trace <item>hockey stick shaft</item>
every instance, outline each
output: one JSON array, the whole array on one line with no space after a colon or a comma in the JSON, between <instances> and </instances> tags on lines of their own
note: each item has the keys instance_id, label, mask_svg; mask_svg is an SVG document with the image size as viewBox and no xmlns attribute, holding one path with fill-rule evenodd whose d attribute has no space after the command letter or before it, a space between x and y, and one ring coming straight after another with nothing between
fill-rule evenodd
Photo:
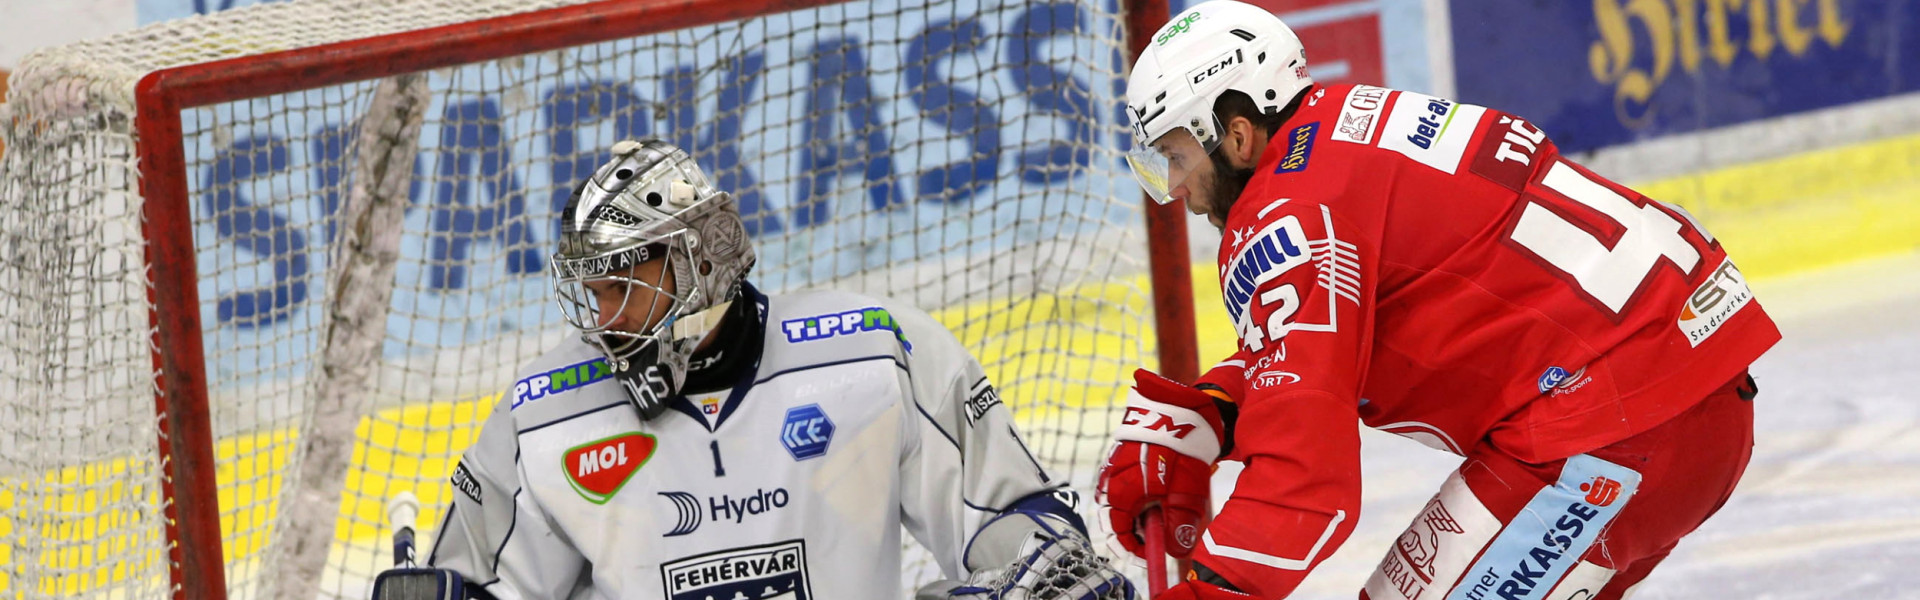
<instances>
[{"instance_id":1,"label":"hockey stick shaft","mask_svg":"<svg viewBox=\"0 0 1920 600\"><path fill-rule=\"evenodd\" d=\"M419 509L419 502L411 492L402 492L389 501L387 514L390 527L394 530L393 543L393 558L395 567L412 567L415 563L414 525Z\"/></svg>"},{"instance_id":2,"label":"hockey stick shaft","mask_svg":"<svg viewBox=\"0 0 1920 600\"><path fill-rule=\"evenodd\" d=\"M1166 565L1167 557L1164 540L1164 521L1160 510L1157 506L1148 509L1144 512L1142 537L1144 541L1145 557L1147 564L1149 598L1156 596L1168 588Z\"/></svg>"}]
</instances>

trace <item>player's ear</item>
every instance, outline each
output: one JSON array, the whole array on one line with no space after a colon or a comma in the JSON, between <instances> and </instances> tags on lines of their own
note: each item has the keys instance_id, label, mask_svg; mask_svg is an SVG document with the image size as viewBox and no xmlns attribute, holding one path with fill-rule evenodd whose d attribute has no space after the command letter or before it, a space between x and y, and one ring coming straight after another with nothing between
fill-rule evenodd
<instances>
[{"instance_id":1,"label":"player's ear","mask_svg":"<svg viewBox=\"0 0 1920 600\"><path fill-rule=\"evenodd\" d=\"M1265 148L1266 141L1264 131L1244 116L1233 116L1224 125L1225 130L1220 151L1226 153L1227 162L1237 169L1249 169L1255 166Z\"/></svg>"}]
</instances>

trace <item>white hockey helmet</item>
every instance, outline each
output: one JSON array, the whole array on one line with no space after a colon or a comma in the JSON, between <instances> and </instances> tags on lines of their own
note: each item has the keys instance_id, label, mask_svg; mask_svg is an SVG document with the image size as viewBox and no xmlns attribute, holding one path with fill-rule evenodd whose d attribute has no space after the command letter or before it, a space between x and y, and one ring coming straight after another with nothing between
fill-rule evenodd
<instances>
[{"instance_id":1,"label":"white hockey helmet","mask_svg":"<svg viewBox=\"0 0 1920 600\"><path fill-rule=\"evenodd\" d=\"M1212 108L1222 93L1231 90L1246 94L1264 114L1277 113L1314 82L1306 71L1306 53L1296 34L1269 10L1234 0L1208 0L1175 16L1152 36L1128 78L1127 105L1136 143L1127 158L1135 176L1151 197L1162 204L1172 201L1169 193L1183 182L1169 180L1169 176L1181 177L1192 168L1172 169L1161 145L1169 134L1189 135L1209 155L1219 146L1222 127Z\"/></svg>"},{"instance_id":2,"label":"white hockey helmet","mask_svg":"<svg viewBox=\"0 0 1920 600\"><path fill-rule=\"evenodd\" d=\"M617 142L612 148L613 157L578 188L561 213L561 235L551 262L556 295L565 319L606 356L612 374L623 384L644 419L664 411L665 401L685 384L691 352L718 321L754 264L755 255L734 200L716 187L686 152L660 139ZM617 281L625 291L620 310L633 301L633 290L642 287L655 291L648 315L665 308L663 320L642 331L612 330L588 284L597 281ZM665 260L659 281L645 281L628 275L631 267L655 260ZM676 282L669 290L664 284L669 271Z\"/></svg>"}]
</instances>

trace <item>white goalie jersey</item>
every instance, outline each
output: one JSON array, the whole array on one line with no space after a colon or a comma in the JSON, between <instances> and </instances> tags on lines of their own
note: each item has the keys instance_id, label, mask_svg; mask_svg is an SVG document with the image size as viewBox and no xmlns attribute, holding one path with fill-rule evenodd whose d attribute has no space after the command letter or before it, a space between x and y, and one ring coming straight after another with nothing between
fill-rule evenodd
<instances>
[{"instance_id":1,"label":"white goalie jersey","mask_svg":"<svg viewBox=\"0 0 1920 600\"><path fill-rule=\"evenodd\" d=\"M901 525L930 550L947 578L965 578L970 540L983 524L1010 507L1042 497L1061 507L1065 482L1050 478L1023 444L980 365L944 327L914 308L848 293L820 292L764 297L747 287L738 302L755 302L764 341L759 359L730 390L675 399L674 409L650 421L641 420L595 348L573 339L528 365L453 472L454 499L429 554L430 564L460 572L473 587L499 599L664 598L675 600L896 600L901 593Z\"/></svg>"}]
</instances>

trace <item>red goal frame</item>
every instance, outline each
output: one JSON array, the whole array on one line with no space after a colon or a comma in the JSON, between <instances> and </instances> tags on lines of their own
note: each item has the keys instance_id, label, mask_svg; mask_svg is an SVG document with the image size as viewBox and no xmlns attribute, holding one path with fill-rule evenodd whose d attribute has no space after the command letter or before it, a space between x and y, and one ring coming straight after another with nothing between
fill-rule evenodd
<instances>
[{"instance_id":1,"label":"red goal frame","mask_svg":"<svg viewBox=\"0 0 1920 600\"><path fill-rule=\"evenodd\" d=\"M609 0L358 40L154 71L143 77L136 87L136 136L146 262L150 275L148 294L156 384L155 405L160 427L163 505L174 599L220 600L226 598L224 563L204 356L196 264L180 111L273 93L340 84L832 4L845 0ZM1160 205L1144 198L1160 371L1176 380L1190 381L1199 376L1185 214L1178 205ZM1150 34L1168 19L1166 0L1122 0L1129 65L1137 58Z\"/></svg>"}]
</instances>

